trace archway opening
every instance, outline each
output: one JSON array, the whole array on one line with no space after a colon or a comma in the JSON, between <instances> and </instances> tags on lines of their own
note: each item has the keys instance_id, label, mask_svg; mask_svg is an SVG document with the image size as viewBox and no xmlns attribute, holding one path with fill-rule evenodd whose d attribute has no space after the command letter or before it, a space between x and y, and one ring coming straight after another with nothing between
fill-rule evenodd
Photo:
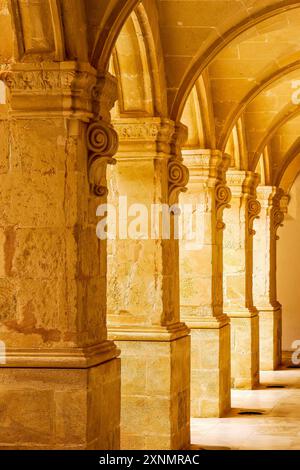
<instances>
[{"instance_id":1,"label":"archway opening","mask_svg":"<svg viewBox=\"0 0 300 470\"><path fill-rule=\"evenodd\" d=\"M300 275L300 175L299 173L290 190L290 199L288 209L288 213L285 219L284 225L279 232L277 273L279 298L283 306L282 342L283 358L292 364L292 353L296 351L300 345L300 313L299 309L300 301L299 281ZM293 362L298 362L298 355Z\"/></svg>"}]
</instances>

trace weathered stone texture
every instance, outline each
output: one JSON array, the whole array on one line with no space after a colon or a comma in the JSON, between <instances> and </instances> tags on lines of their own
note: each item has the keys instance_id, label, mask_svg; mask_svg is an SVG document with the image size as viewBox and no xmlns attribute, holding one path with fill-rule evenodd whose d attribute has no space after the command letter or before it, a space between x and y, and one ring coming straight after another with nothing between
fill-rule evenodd
<instances>
[{"instance_id":1,"label":"weathered stone texture","mask_svg":"<svg viewBox=\"0 0 300 470\"><path fill-rule=\"evenodd\" d=\"M189 390L190 386L189 353L189 336L172 342L122 341L117 343L122 351L122 381L121 448L126 449L159 449L163 450L170 449L184 449L189 446L190 434L190 401Z\"/></svg>"},{"instance_id":2,"label":"weathered stone texture","mask_svg":"<svg viewBox=\"0 0 300 470\"><path fill-rule=\"evenodd\" d=\"M0 416L1 420L0 437L0 449L73 449L77 450L92 449L117 449L119 444L120 401L119 403L120 365L120 360L113 360L99 366L88 369L10 369L0 368Z\"/></svg>"}]
</instances>

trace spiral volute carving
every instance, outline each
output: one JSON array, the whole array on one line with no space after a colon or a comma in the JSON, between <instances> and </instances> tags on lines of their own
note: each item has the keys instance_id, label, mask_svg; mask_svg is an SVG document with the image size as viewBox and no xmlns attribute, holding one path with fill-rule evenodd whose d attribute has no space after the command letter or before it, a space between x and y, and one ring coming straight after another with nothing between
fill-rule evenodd
<instances>
[{"instance_id":1,"label":"spiral volute carving","mask_svg":"<svg viewBox=\"0 0 300 470\"><path fill-rule=\"evenodd\" d=\"M111 125L101 120L90 123L87 132L87 147L89 152L88 157L88 169L91 192L96 196L103 196L107 194L106 177L106 168L107 164L115 164L116 160L111 157L116 153L118 146L118 135Z\"/></svg>"},{"instance_id":2,"label":"spiral volute carving","mask_svg":"<svg viewBox=\"0 0 300 470\"><path fill-rule=\"evenodd\" d=\"M248 207L249 227L249 234L254 236L255 232L253 229L253 224L255 219L258 218L261 211L261 205L257 199L253 198L252 198L248 200Z\"/></svg>"},{"instance_id":3,"label":"spiral volute carving","mask_svg":"<svg viewBox=\"0 0 300 470\"><path fill-rule=\"evenodd\" d=\"M223 221L223 210L226 208L230 208L229 203L231 199L231 192L229 188L225 185L224 184L220 184L216 186L215 191L216 208L217 224L216 226L217 230L223 230L225 229L225 225Z\"/></svg>"},{"instance_id":4,"label":"spiral volute carving","mask_svg":"<svg viewBox=\"0 0 300 470\"><path fill-rule=\"evenodd\" d=\"M110 126L102 121L91 123L88 129L87 137L88 147L89 151L99 155L108 156L112 156L116 153L118 146L118 136L115 130Z\"/></svg>"},{"instance_id":5,"label":"spiral volute carving","mask_svg":"<svg viewBox=\"0 0 300 470\"><path fill-rule=\"evenodd\" d=\"M177 201L177 197L179 193L186 190L186 186L189 180L189 172L187 168L182 164L180 160L171 160L168 166L169 184L169 197L170 203L174 203Z\"/></svg>"}]
</instances>

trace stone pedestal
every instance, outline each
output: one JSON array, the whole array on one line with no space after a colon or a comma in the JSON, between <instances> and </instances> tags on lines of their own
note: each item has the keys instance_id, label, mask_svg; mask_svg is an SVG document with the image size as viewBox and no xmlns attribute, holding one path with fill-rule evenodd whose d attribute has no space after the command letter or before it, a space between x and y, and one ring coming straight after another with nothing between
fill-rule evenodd
<instances>
[{"instance_id":1,"label":"stone pedestal","mask_svg":"<svg viewBox=\"0 0 300 470\"><path fill-rule=\"evenodd\" d=\"M109 337L116 341L122 352L122 398L121 443L123 449L181 449L189 447L190 431L190 341L188 328L179 320L179 266L178 241L175 237L175 216L169 213L169 205L176 203L179 192L188 181L188 172L181 162L178 146L177 127L170 121L157 118L148 118L143 121L136 119L113 121L120 138L120 146L116 157L118 165L110 170L110 184L109 201L112 211L117 208L117 220L111 221L110 226L117 229L116 239L108 241L109 258L108 271L108 293ZM168 211L170 233L163 236L160 225L151 224L149 220L161 219L153 205L160 209L164 203Z\"/></svg>"},{"instance_id":2,"label":"stone pedestal","mask_svg":"<svg viewBox=\"0 0 300 470\"><path fill-rule=\"evenodd\" d=\"M230 410L231 400L230 388L231 386L230 375L231 371L230 366L230 325L226 322L223 326L216 324L215 328L211 325L206 328L200 323L197 329L196 324L191 330L191 413L192 417L208 418L211 417L221 417Z\"/></svg>"},{"instance_id":3,"label":"stone pedestal","mask_svg":"<svg viewBox=\"0 0 300 470\"><path fill-rule=\"evenodd\" d=\"M6 349L5 364L0 365L0 401L1 415L0 448L103 449L119 449L120 395L120 373L119 352L113 342L107 340L106 319L106 245L96 238L96 209L99 203L106 201L105 170L116 148L117 136L108 122L109 112L116 95L116 82L111 76L97 77L95 71L87 64L68 62L54 63L48 62L37 65L28 63L14 64L0 75L9 88L9 115L4 150L1 154L0 197L1 216L0 227L1 246L0 261L0 340L4 342ZM97 94L99 101L92 101Z\"/></svg>"},{"instance_id":4,"label":"stone pedestal","mask_svg":"<svg viewBox=\"0 0 300 470\"><path fill-rule=\"evenodd\" d=\"M47 361L37 363L36 357L32 358L33 366L29 357L23 365L17 359L9 361L8 367L0 369L0 396L1 410L0 449L25 450L97 450L118 449L120 444L120 359L111 360L98 365L78 368L78 361L74 361L75 368L66 360L64 365L58 366L57 361L48 354ZM26 358L26 353L20 352L21 356Z\"/></svg>"},{"instance_id":5,"label":"stone pedestal","mask_svg":"<svg viewBox=\"0 0 300 470\"><path fill-rule=\"evenodd\" d=\"M259 312L260 344L260 370L275 370L281 362L282 313L281 305L277 300L276 271L276 251L277 231L284 219L284 214L280 207L281 198L285 195L283 191L275 187L267 186L260 186L256 192L262 208L260 218L256 221L254 226L256 233L254 240L254 302Z\"/></svg>"},{"instance_id":6,"label":"stone pedestal","mask_svg":"<svg viewBox=\"0 0 300 470\"><path fill-rule=\"evenodd\" d=\"M233 313L229 312L231 319L231 353L232 375L232 387L239 389L253 389L258 385L259 381L259 318L256 311L250 312L246 310L243 312L241 311Z\"/></svg>"},{"instance_id":7,"label":"stone pedestal","mask_svg":"<svg viewBox=\"0 0 300 470\"><path fill-rule=\"evenodd\" d=\"M122 391L121 434L121 449L142 449L146 450L157 449L162 450L175 449L188 449L190 444L190 338L185 327L179 326L173 330L149 328L142 331L135 330L118 332L110 330L110 337L115 339L122 352Z\"/></svg>"},{"instance_id":8,"label":"stone pedestal","mask_svg":"<svg viewBox=\"0 0 300 470\"><path fill-rule=\"evenodd\" d=\"M254 219L259 215L260 205L256 198L256 188L259 182L259 176L251 172L231 170L227 173L227 183L232 193L231 210L225 212L224 219L226 226L224 233L224 310L231 318L231 350L232 372L232 387L237 388L253 388L259 383L259 323L258 312L253 303L253 237L254 233L253 226Z\"/></svg>"},{"instance_id":9,"label":"stone pedestal","mask_svg":"<svg viewBox=\"0 0 300 470\"><path fill-rule=\"evenodd\" d=\"M259 315L259 336L260 358L260 370L276 370L281 363L282 339L282 309L280 304L276 307L263 307L258 305Z\"/></svg>"},{"instance_id":10,"label":"stone pedestal","mask_svg":"<svg viewBox=\"0 0 300 470\"><path fill-rule=\"evenodd\" d=\"M190 214L196 214L194 225L199 225L192 238L187 232L180 246L180 275L181 317L191 330L192 352L191 412L193 417L218 417L224 415L230 408L230 334L229 319L223 312L222 272L223 268L222 246L224 225L223 220L223 209L228 206L230 199L230 191L225 184L225 173L230 161L218 151L202 150L184 150L184 161L189 169L190 179L187 193L181 196L182 210L186 213L188 209L188 203L191 207Z\"/></svg>"}]
</instances>

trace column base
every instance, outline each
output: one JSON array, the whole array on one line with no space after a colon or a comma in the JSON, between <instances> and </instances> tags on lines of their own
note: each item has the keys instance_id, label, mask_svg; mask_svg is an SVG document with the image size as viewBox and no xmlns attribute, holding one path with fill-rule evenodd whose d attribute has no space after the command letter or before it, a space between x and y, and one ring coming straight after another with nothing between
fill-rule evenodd
<instances>
[{"instance_id":1,"label":"column base","mask_svg":"<svg viewBox=\"0 0 300 470\"><path fill-rule=\"evenodd\" d=\"M79 367L73 368L51 366L51 361L49 356L47 366L39 367L35 358L35 366L8 366L0 368L0 413L1 417L0 438L0 449L20 449L29 450L33 449L48 450L64 449L87 450L110 450L119 449L120 441L120 359L113 357L107 361L93 366L84 368Z\"/></svg>"},{"instance_id":2,"label":"column base","mask_svg":"<svg viewBox=\"0 0 300 470\"><path fill-rule=\"evenodd\" d=\"M109 336L114 339L121 350L122 360L121 449L129 450L139 449L150 450L171 450L188 449L190 445L190 340L189 331L185 325L179 324L170 329L164 328L136 329L132 327L118 332L116 328L109 329Z\"/></svg>"},{"instance_id":3,"label":"column base","mask_svg":"<svg viewBox=\"0 0 300 470\"><path fill-rule=\"evenodd\" d=\"M193 418L223 417L231 408L231 378L230 355L230 326L227 319L226 323L222 324L215 322L215 328L195 326L195 324L187 323L191 330L191 414Z\"/></svg>"},{"instance_id":4,"label":"column base","mask_svg":"<svg viewBox=\"0 0 300 470\"><path fill-rule=\"evenodd\" d=\"M259 317L256 309L251 310L245 309L246 310L232 311L228 311L226 312L230 318L231 326L231 363L232 373L231 384L232 388L241 389L253 389L257 387L259 383Z\"/></svg>"},{"instance_id":5,"label":"column base","mask_svg":"<svg viewBox=\"0 0 300 470\"><path fill-rule=\"evenodd\" d=\"M258 307L259 315L260 357L260 370L269 371L276 370L281 363L281 347L282 325L282 309L280 304L276 307Z\"/></svg>"}]
</instances>

